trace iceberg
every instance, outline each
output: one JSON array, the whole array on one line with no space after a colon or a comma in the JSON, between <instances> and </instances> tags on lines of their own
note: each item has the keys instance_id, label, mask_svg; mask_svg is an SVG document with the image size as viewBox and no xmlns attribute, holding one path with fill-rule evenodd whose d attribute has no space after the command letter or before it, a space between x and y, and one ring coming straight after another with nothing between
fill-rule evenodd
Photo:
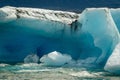
<instances>
[{"instance_id":1,"label":"iceberg","mask_svg":"<svg viewBox=\"0 0 120 80\"><path fill-rule=\"evenodd\" d=\"M62 54L56 51L49 53L48 54L43 56L42 58L41 56L40 63L41 61L44 65L51 66L62 66L71 61L72 57L71 59L71 56L64 54Z\"/></svg>"},{"instance_id":2,"label":"iceberg","mask_svg":"<svg viewBox=\"0 0 120 80\"><path fill-rule=\"evenodd\" d=\"M62 65L69 61L68 60L72 59L74 61L78 61L82 60L86 65L91 64L99 66L103 68L106 64L107 61L111 55L115 47L119 42L120 41L119 26L119 19L117 19L118 13L119 15L119 11L118 9L98 8L89 8L85 9L82 13L78 13L62 11L57 11L44 9L30 8L19 7L15 7L5 6L7 7L0 8L0 62L6 62L4 63L14 62L16 63L25 61L29 62L30 59L34 60L34 57L25 57L31 55L30 53L36 53L35 55L39 57L41 62L52 65L50 64ZM70 56L71 56L71 58L67 56L63 55L65 53ZM53 58L57 58L54 61ZM93 60L90 63L89 60ZM53 52L56 51L58 52ZM84 62L87 61L89 62Z\"/></svg>"},{"instance_id":3,"label":"iceberg","mask_svg":"<svg viewBox=\"0 0 120 80\"><path fill-rule=\"evenodd\" d=\"M29 55L25 57L24 62L25 63L38 63L39 61L39 57L35 54L29 54Z\"/></svg>"},{"instance_id":4,"label":"iceberg","mask_svg":"<svg viewBox=\"0 0 120 80\"><path fill-rule=\"evenodd\" d=\"M119 43L114 50L112 54L107 61L107 62L104 68L105 70L113 73L120 74L120 59L119 61L120 57L120 43Z\"/></svg>"}]
</instances>

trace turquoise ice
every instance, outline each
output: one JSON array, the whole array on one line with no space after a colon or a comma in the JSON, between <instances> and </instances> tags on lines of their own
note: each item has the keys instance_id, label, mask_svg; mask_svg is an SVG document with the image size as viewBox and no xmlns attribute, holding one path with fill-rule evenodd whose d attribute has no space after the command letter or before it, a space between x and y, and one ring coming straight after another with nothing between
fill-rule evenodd
<instances>
[{"instance_id":1,"label":"turquoise ice","mask_svg":"<svg viewBox=\"0 0 120 80\"><path fill-rule=\"evenodd\" d=\"M113 51L116 45L119 43L120 39L119 31L120 29L120 25L119 23L120 19L118 18L119 14L119 9L98 8L90 8L86 9L81 13L79 14L71 12L58 11L41 9L29 8L19 8L11 7L7 6L7 7L0 8L0 62L11 63L15 63L22 62L27 58L27 63L28 61L29 63L32 59L32 62L39 62L32 57L32 56L28 58L27 57L28 56L33 54L30 53L33 53L40 58L44 58L42 57L45 56L49 53L51 53L55 51L60 52L62 56L62 54L66 54L69 56L71 56L73 61L78 61L80 65L84 63L87 64L88 67L90 63L91 64L101 67L102 68L105 66L108 59L111 55L112 54L114 54ZM63 55L62 59L64 63L60 62L61 66L65 64L66 62ZM59 61L60 59L58 60L56 57L55 62ZM48 56L43 59L47 60ZM88 61L91 60L91 62Z\"/></svg>"}]
</instances>

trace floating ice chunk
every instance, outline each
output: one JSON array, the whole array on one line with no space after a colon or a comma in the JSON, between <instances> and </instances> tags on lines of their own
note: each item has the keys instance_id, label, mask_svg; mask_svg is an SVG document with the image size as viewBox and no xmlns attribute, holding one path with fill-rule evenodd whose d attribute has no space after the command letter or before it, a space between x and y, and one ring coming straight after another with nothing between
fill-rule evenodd
<instances>
[{"instance_id":1,"label":"floating ice chunk","mask_svg":"<svg viewBox=\"0 0 120 80\"><path fill-rule=\"evenodd\" d=\"M4 67L9 65L10 64L0 63L0 67Z\"/></svg>"},{"instance_id":2,"label":"floating ice chunk","mask_svg":"<svg viewBox=\"0 0 120 80\"><path fill-rule=\"evenodd\" d=\"M114 50L112 54L109 58L104 68L105 70L110 72L120 74L120 43L119 43Z\"/></svg>"},{"instance_id":3,"label":"floating ice chunk","mask_svg":"<svg viewBox=\"0 0 120 80\"><path fill-rule=\"evenodd\" d=\"M80 72L70 73L71 76L80 77L96 77L96 76L92 74L87 71L82 71Z\"/></svg>"},{"instance_id":4,"label":"floating ice chunk","mask_svg":"<svg viewBox=\"0 0 120 80\"><path fill-rule=\"evenodd\" d=\"M62 54L56 51L52 52L48 54L43 56L40 60L41 62L48 66L61 66L65 64L66 63L67 63L72 59L71 56L64 54Z\"/></svg>"},{"instance_id":5,"label":"floating ice chunk","mask_svg":"<svg viewBox=\"0 0 120 80\"><path fill-rule=\"evenodd\" d=\"M22 67L30 67L41 66L37 63L25 63L20 66Z\"/></svg>"},{"instance_id":6,"label":"floating ice chunk","mask_svg":"<svg viewBox=\"0 0 120 80\"><path fill-rule=\"evenodd\" d=\"M37 63L39 61L39 57L35 54L32 54L28 55L26 58L25 56L24 63Z\"/></svg>"}]
</instances>

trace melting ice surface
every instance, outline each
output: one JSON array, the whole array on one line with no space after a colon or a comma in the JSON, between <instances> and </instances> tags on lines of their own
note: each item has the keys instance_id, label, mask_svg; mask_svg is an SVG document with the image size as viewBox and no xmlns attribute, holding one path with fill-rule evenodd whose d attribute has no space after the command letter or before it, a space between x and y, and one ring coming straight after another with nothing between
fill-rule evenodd
<instances>
[{"instance_id":1,"label":"melting ice surface","mask_svg":"<svg viewBox=\"0 0 120 80\"><path fill-rule=\"evenodd\" d=\"M29 63L41 63L54 66L73 66L86 67L91 68L89 67L103 69L105 66L105 70L116 73L120 70L119 66L120 64L119 60L115 55L119 54L119 50L117 53L115 48L118 44L120 40L120 34L119 36L120 26L119 21L120 21L119 17L120 9L97 8L90 8L86 9L81 13L79 14L71 12L59 11L41 9L27 8L21 8L11 7L7 6L7 7L0 8L0 62L3 63L18 63L22 62ZM115 61L113 60L112 60L114 56L118 59L115 60L119 63L117 65L113 63ZM114 67L117 67L117 70L114 69ZM117 47L118 51L120 47ZM112 71L109 69L113 69ZM35 54L30 54L33 53ZM110 62L111 64L108 63Z\"/></svg>"}]
</instances>

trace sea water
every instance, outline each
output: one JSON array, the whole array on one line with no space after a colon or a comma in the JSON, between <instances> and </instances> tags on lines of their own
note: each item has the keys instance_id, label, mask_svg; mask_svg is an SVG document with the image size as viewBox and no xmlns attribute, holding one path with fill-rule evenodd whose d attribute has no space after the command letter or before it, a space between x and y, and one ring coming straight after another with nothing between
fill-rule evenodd
<instances>
[{"instance_id":1,"label":"sea water","mask_svg":"<svg viewBox=\"0 0 120 80\"><path fill-rule=\"evenodd\" d=\"M95 70L79 67L70 67L66 66L60 67L48 67L41 64L35 64L31 63L29 64L20 64L12 65L4 64L0 64L0 80L120 80L120 76L118 76L114 74L110 73L100 69L93 69Z\"/></svg>"}]
</instances>

